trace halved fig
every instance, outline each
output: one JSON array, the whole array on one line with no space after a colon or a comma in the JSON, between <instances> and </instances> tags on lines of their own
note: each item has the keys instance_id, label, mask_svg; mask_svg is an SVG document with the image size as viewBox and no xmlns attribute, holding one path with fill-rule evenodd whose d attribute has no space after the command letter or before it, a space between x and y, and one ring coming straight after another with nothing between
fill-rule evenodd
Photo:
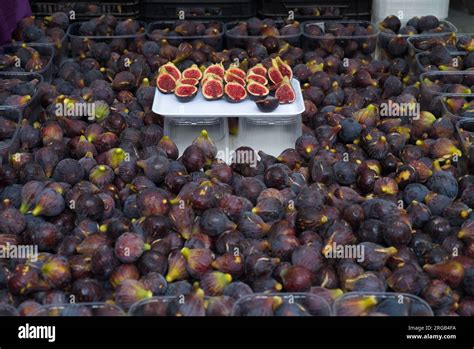
<instances>
[{"instance_id":1,"label":"halved fig","mask_svg":"<svg viewBox=\"0 0 474 349\"><path fill-rule=\"evenodd\" d=\"M274 63L268 70L268 76L271 82L275 85L279 85L283 80L283 76L274 60L271 62Z\"/></svg>"},{"instance_id":2,"label":"halved fig","mask_svg":"<svg viewBox=\"0 0 474 349\"><path fill-rule=\"evenodd\" d=\"M263 85L267 85L268 83L268 81L264 76L252 73L253 74L248 75L247 78L247 82L254 81L259 83Z\"/></svg>"},{"instance_id":3,"label":"halved fig","mask_svg":"<svg viewBox=\"0 0 474 349\"><path fill-rule=\"evenodd\" d=\"M210 73L205 75L204 75L201 81L201 86L209 79L214 79L218 80L222 82L225 81L220 76Z\"/></svg>"},{"instance_id":4,"label":"halved fig","mask_svg":"<svg viewBox=\"0 0 474 349\"><path fill-rule=\"evenodd\" d=\"M291 82L291 80L293 77L293 73L291 67L278 56L274 59L279 70L284 77L286 76Z\"/></svg>"},{"instance_id":5,"label":"halved fig","mask_svg":"<svg viewBox=\"0 0 474 349\"><path fill-rule=\"evenodd\" d=\"M206 68L204 72L204 75L211 73L221 77L222 78L224 78L225 72L225 70L222 64L220 63L215 63L217 64L213 64Z\"/></svg>"},{"instance_id":6,"label":"halved fig","mask_svg":"<svg viewBox=\"0 0 474 349\"><path fill-rule=\"evenodd\" d=\"M245 79L238 76L232 73L226 71L224 79L226 83L236 82L242 86L246 86L246 84Z\"/></svg>"},{"instance_id":7,"label":"halved fig","mask_svg":"<svg viewBox=\"0 0 474 349\"><path fill-rule=\"evenodd\" d=\"M197 94L198 89L196 86L179 83L178 84L174 92L175 95L179 101L185 103L191 101Z\"/></svg>"},{"instance_id":8,"label":"halved fig","mask_svg":"<svg viewBox=\"0 0 474 349\"><path fill-rule=\"evenodd\" d=\"M168 62L160 67L159 72L159 74L164 73L168 73L172 75L177 82L181 77L181 73L180 70L176 67L174 63L170 62Z\"/></svg>"},{"instance_id":9,"label":"halved fig","mask_svg":"<svg viewBox=\"0 0 474 349\"><path fill-rule=\"evenodd\" d=\"M174 76L169 73L165 72L162 73L157 76L156 86L161 92L166 94L173 93L176 87L177 82Z\"/></svg>"},{"instance_id":10,"label":"halved fig","mask_svg":"<svg viewBox=\"0 0 474 349\"><path fill-rule=\"evenodd\" d=\"M198 81L202 79L203 75L201 71L197 65L195 64L193 64L193 65L186 69L182 72L182 77L185 78L190 78L197 79Z\"/></svg>"},{"instance_id":11,"label":"halved fig","mask_svg":"<svg viewBox=\"0 0 474 349\"><path fill-rule=\"evenodd\" d=\"M247 96L247 92L244 86L243 86L236 82L231 82L226 84L225 89L225 94L227 101L231 102L232 103L237 103L243 101Z\"/></svg>"},{"instance_id":12,"label":"halved fig","mask_svg":"<svg viewBox=\"0 0 474 349\"><path fill-rule=\"evenodd\" d=\"M238 76L243 79L245 79L246 75L245 71L242 70L242 69L235 67L231 67L225 72L230 73L231 73Z\"/></svg>"},{"instance_id":13,"label":"halved fig","mask_svg":"<svg viewBox=\"0 0 474 349\"><path fill-rule=\"evenodd\" d=\"M183 77L177 82L186 85L190 85L197 86L199 84L199 80L194 78L185 78Z\"/></svg>"},{"instance_id":14,"label":"halved fig","mask_svg":"<svg viewBox=\"0 0 474 349\"><path fill-rule=\"evenodd\" d=\"M269 89L265 86L257 82L252 81L247 85L247 89L250 99L254 100L258 100L263 99L268 96L269 93Z\"/></svg>"},{"instance_id":15,"label":"halved fig","mask_svg":"<svg viewBox=\"0 0 474 349\"><path fill-rule=\"evenodd\" d=\"M219 99L223 96L224 92L224 86L222 81L218 79L212 77L208 77L202 86L202 93L205 99L210 100L215 100Z\"/></svg>"},{"instance_id":16,"label":"halved fig","mask_svg":"<svg viewBox=\"0 0 474 349\"><path fill-rule=\"evenodd\" d=\"M275 97L279 100L280 104L288 104L294 102L296 98L296 95L294 90L290 82L289 78L285 76L282 82L278 87L275 93Z\"/></svg>"},{"instance_id":17,"label":"halved fig","mask_svg":"<svg viewBox=\"0 0 474 349\"><path fill-rule=\"evenodd\" d=\"M274 111L279 105L279 101L277 98L273 97L266 97L268 98L258 100L257 99L256 104L259 110L263 112L268 113Z\"/></svg>"},{"instance_id":18,"label":"halved fig","mask_svg":"<svg viewBox=\"0 0 474 349\"><path fill-rule=\"evenodd\" d=\"M261 76L266 77L267 73L267 70L265 66L262 65L264 64L259 63L254 66L247 71L247 76L251 75L252 74L256 74Z\"/></svg>"}]
</instances>

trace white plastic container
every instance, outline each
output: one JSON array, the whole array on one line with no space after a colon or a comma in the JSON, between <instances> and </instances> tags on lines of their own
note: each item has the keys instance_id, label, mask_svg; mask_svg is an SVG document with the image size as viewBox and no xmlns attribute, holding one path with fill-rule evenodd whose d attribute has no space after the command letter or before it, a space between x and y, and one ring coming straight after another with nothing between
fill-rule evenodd
<instances>
[{"instance_id":1,"label":"white plastic container","mask_svg":"<svg viewBox=\"0 0 474 349\"><path fill-rule=\"evenodd\" d=\"M241 146L250 146L256 151L262 150L268 154L277 156L284 150L294 146L296 140L301 134L301 115L305 109L304 102L299 82L293 78L292 85L296 95L296 99L293 103L279 105L275 111L268 113L264 113L260 111L254 101L248 99L239 103L230 103L223 98L215 101L209 101L205 100L200 90L192 101L185 103L180 102L173 94L163 94L156 89L152 111L164 117L164 132L175 142L181 154L199 134L201 130L205 129L218 147L218 153L225 154L223 160L228 162L231 158L230 153ZM237 135L229 136L228 117L239 117L239 129Z\"/></svg>"},{"instance_id":2,"label":"white plastic container","mask_svg":"<svg viewBox=\"0 0 474 349\"><path fill-rule=\"evenodd\" d=\"M389 15L396 15L401 19L402 23L406 22L411 18L417 16L419 17L429 15L434 15L440 20L448 17L449 7L449 0L373 0L372 7L372 21L377 23Z\"/></svg>"}]
</instances>

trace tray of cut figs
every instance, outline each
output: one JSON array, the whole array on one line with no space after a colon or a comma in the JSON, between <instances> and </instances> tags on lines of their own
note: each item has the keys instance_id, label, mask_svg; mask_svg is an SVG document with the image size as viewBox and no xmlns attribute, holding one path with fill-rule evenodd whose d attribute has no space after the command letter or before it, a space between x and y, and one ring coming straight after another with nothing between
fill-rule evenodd
<instances>
[{"instance_id":1,"label":"tray of cut figs","mask_svg":"<svg viewBox=\"0 0 474 349\"><path fill-rule=\"evenodd\" d=\"M305 109L300 84L293 76L291 68L278 57L273 59L269 68L261 64L257 64L246 71L236 66L232 65L226 69L221 63L211 65L205 68L193 65L181 70L170 62L160 67L156 80L156 90L152 109L155 113L168 117L258 117L267 116L276 117L300 115Z\"/></svg>"}]
</instances>

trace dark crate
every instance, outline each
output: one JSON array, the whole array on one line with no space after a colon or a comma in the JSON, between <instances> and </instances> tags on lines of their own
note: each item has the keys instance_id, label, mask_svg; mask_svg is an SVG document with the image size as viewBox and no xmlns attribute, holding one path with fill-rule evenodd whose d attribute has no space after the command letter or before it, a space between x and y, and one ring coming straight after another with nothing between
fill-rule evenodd
<instances>
[{"instance_id":1,"label":"dark crate","mask_svg":"<svg viewBox=\"0 0 474 349\"><path fill-rule=\"evenodd\" d=\"M75 20L81 20L88 19L100 16L104 14L108 14L124 18L135 18L139 16L139 0L125 0L85 1L81 0L77 1L67 1L51 0L41 1L31 0L31 5L34 16L48 16L55 12L66 12L75 11Z\"/></svg>"},{"instance_id":2,"label":"dark crate","mask_svg":"<svg viewBox=\"0 0 474 349\"><path fill-rule=\"evenodd\" d=\"M301 20L322 19L328 20L335 19L365 19L370 20L371 14L372 0L317 0L313 1L281 0L274 1L264 0L259 0L259 8L258 12L262 17L283 18L288 17L290 11L293 11L295 19Z\"/></svg>"},{"instance_id":3,"label":"dark crate","mask_svg":"<svg viewBox=\"0 0 474 349\"><path fill-rule=\"evenodd\" d=\"M256 16L257 12L257 2L245 0L212 0L206 1L188 0L184 1L176 0L166 0L162 1L156 0L141 0L141 15L143 19L154 19L171 20L179 18L180 11L183 11L185 18L192 19L200 19L204 20L213 19L220 20L243 19Z\"/></svg>"}]
</instances>

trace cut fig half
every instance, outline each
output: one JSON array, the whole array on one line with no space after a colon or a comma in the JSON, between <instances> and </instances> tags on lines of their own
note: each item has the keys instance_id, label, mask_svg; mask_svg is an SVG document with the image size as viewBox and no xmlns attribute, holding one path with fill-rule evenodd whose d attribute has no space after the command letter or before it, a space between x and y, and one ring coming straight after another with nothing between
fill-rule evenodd
<instances>
[{"instance_id":1,"label":"cut fig half","mask_svg":"<svg viewBox=\"0 0 474 349\"><path fill-rule=\"evenodd\" d=\"M226 83L229 83L234 82L239 84L242 86L246 86L246 84L245 79L238 76L230 72L226 72L224 79Z\"/></svg>"},{"instance_id":2,"label":"cut fig half","mask_svg":"<svg viewBox=\"0 0 474 349\"><path fill-rule=\"evenodd\" d=\"M209 79L213 79L218 80L222 82L225 81L221 77L212 73L210 73L205 75L204 75L201 81L201 86Z\"/></svg>"},{"instance_id":3,"label":"cut fig half","mask_svg":"<svg viewBox=\"0 0 474 349\"><path fill-rule=\"evenodd\" d=\"M197 96L198 89L196 86L179 83L176 88L174 92L175 95L179 101L185 103L190 101L195 98L196 94Z\"/></svg>"},{"instance_id":4,"label":"cut fig half","mask_svg":"<svg viewBox=\"0 0 474 349\"><path fill-rule=\"evenodd\" d=\"M252 73L253 74L248 75L247 78L247 82L254 81L259 83L263 85L267 85L268 83L268 81L264 76Z\"/></svg>"},{"instance_id":5,"label":"cut fig half","mask_svg":"<svg viewBox=\"0 0 474 349\"><path fill-rule=\"evenodd\" d=\"M161 66L159 70L159 74L166 73L168 73L172 75L177 82L181 77L181 73L180 70L176 67L174 63L170 62L169 62L164 65Z\"/></svg>"},{"instance_id":6,"label":"cut fig half","mask_svg":"<svg viewBox=\"0 0 474 349\"><path fill-rule=\"evenodd\" d=\"M257 82L256 82L251 81L247 86L248 96L249 94L250 99L254 100L258 100L266 98L269 94L269 89L265 86Z\"/></svg>"},{"instance_id":7,"label":"cut fig half","mask_svg":"<svg viewBox=\"0 0 474 349\"><path fill-rule=\"evenodd\" d=\"M268 76L271 82L275 85L279 85L283 80L283 76L275 62L269 69L268 72Z\"/></svg>"},{"instance_id":8,"label":"cut fig half","mask_svg":"<svg viewBox=\"0 0 474 349\"><path fill-rule=\"evenodd\" d=\"M242 70L242 69L235 67L229 67L231 68L227 69L226 73L231 73L241 78L241 79L245 79L246 75L245 71Z\"/></svg>"},{"instance_id":9,"label":"cut fig half","mask_svg":"<svg viewBox=\"0 0 474 349\"><path fill-rule=\"evenodd\" d=\"M275 97L279 100L280 104L287 104L292 103L296 100L296 95L294 90L291 84L289 79L285 76L282 82L278 87L275 93Z\"/></svg>"},{"instance_id":10,"label":"cut fig half","mask_svg":"<svg viewBox=\"0 0 474 349\"><path fill-rule=\"evenodd\" d=\"M178 83L186 85L190 85L197 86L199 84L199 80L198 80L194 78L181 78Z\"/></svg>"},{"instance_id":11,"label":"cut fig half","mask_svg":"<svg viewBox=\"0 0 474 349\"><path fill-rule=\"evenodd\" d=\"M224 94L224 86L222 81L218 79L212 78L214 77L210 77L203 83L202 88L202 93L205 99L210 101L220 99Z\"/></svg>"},{"instance_id":12,"label":"cut fig half","mask_svg":"<svg viewBox=\"0 0 474 349\"><path fill-rule=\"evenodd\" d=\"M225 70L222 64L220 63L215 63L217 64L213 64L206 68L204 72L204 75L206 75L210 73L214 74L222 78L223 79L225 74Z\"/></svg>"},{"instance_id":13,"label":"cut fig half","mask_svg":"<svg viewBox=\"0 0 474 349\"><path fill-rule=\"evenodd\" d=\"M264 65L260 63L250 68L247 72L247 76L251 75L252 74L256 74L265 77L267 76L267 70Z\"/></svg>"},{"instance_id":14,"label":"cut fig half","mask_svg":"<svg viewBox=\"0 0 474 349\"><path fill-rule=\"evenodd\" d=\"M244 86L243 86L238 83L234 82L231 82L226 84L225 89L225 94L227 101L231 102L232 103L237 103L242 101L246 99L247 97L247 92Z\"/></svg>"},{"instance_id":15,"label":"cut fig half","mask_svg":"<svg viewBox=\"0 0 474 349\"><path fill-rule=\"evenodd\" d=\"M177 82L175 78L169 73L165 72L158 75L156 83L157 87L161 92L166 94L173 93L176 87Z\"/></svg>"},{"instance_id":16,"label":"cut fig half","mask_svg":"<svg viewBox=\"0 0 474 349\"><path fill-rule=\"evenodd\" d=\"M274 60L280 72L284 77L288 77L289 81L290 79L290 82L293 77L293 73L291 67L278 56L274 59Z\"/></svg>"},{"instance_id":17,"label":"cut fig half","mask_svg":"<svg viewBox=\"0 0 474 349\"><path fill-rule=\"evenodd\" d=\"M203 75L201 71L197 65L195 64L192 65L192 66L186 69L182 72L182 77L185 78L192 78L198 80L198 81L202 79Z\"/></svg>"}]
</instances>

